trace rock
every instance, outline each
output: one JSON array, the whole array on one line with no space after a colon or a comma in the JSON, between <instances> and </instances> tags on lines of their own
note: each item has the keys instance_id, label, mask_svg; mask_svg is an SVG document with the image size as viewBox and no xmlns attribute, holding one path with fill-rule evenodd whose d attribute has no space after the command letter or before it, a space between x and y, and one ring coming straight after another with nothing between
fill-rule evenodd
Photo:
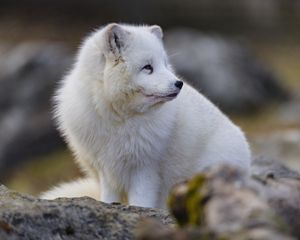
<instances>
[{"instance_id":1,"label":"rock","mask_svg":"<svg viewBox=\"0 0 300 240\"><path fill-rule=\"evenodd\" d=\"M173 228L172 228L168 226L162 226L162 224L158 221L156 221L152 219L143 219L137 226L137 228L135 232L135 235L138 239L143 240L159 239L162 240L173 239L174 237L174 233Z\"/></svg>"},{"instance_id":2,"label":"rock","mask_svg":"<svg viewBox=\"0 0 300 240\"><path fill-rule=\"evenodd\" d=\"M300 238L299 224L300 214L300 181L294 172L283 166L279 168L272 167L272 175L264 174L265 170L260 172L252 178L247 178L235 168L228 166L218 166L196 176L190 181L178 184L174 189L169 200L170 210L176 218L178 225L177 227L173 218L166 212L162 210L137 207L118 204L106 204L86 197L69 199L62 198L51 201L38 199L30 196L25 196L9 190L2 185L0 187L0 239L126 239L152 240L157 239L187 240L194 239L209 239L216 240L231 239L280 240L284 239L289 240Z\"/></svg>"},{"instance_id":3,"label":"rock","mask_svg":"<svg viewBox=\"0 0 300 240\"><path fill-rule=\"evenodd\" d=\"M236 41L214 36L208 36L192 30L184 29L176 29L165 33L165 39L166 45L171 58L177 72L201 92L223 109L228 112L243 113L248 113L252 110L256 110L273 101L280 101L288 99L289 94L276 77L271 71L254 57L250 50Z\"/></svg>"},{"instance_id":4,"label":"rock","mask_svg":"<svg viewBox=\"0 0 300 240\"><path fill-rule=\"evenodd\" d=\"M298 126L299 129L300 117L300 94L299 90L295 90L293 93L293 97L288 101L280 106L278 110L278 115L276 116L275 117L283 124L287 126Z\"/></svg>"},{"instance_id":5,"label":"rock","mask_svg":"<svg viewBox=\"0 0 300 240\"><path fill-rule=\"evenodd\" d=\"M180 222L181 214L176 213L178 207L176 206L178 197L184 199L181 211L185 212L185 216L188 216L185 224L192 226L199 226L208 230L220 238L223 237L233 239L274 239L275 236L283 236L286 234L279 230L283 227L278 224L279 221L273 213L268 205L267 201L259 197L259 191L249 184L240 172L233 168L229 167L223 167L218 169L214 169L206 174L197 176L190 182L186 186L186 191L182 191L182 186L174 190L170 204L171 210Z\"/></svg>"},{"instance_id":6,"label":"rock","mask_svg":"<svg viewBox=\"0 0 300 240\"><path fill-rule=\"evenodd\" d=\"M300 174L296 171L292 170L285 165L281 162L277 160L270 158L264 157L260 156L262 157L257 157L253 160L252 165L252 170L251 170L253 177L256 177L265 181L269 179L277 179L286 178L300 180Z\"/></svg>"},{"instance_id":7,"label":"rock","mask_svg":"<svg viewBox=\"0 0 300 240\"><path fill-rule=\"evenodd\" d=\"M300 133L299 129L288 129L286 130L277 130L277 131L259 136L253 142L254 147L258 155L269 156L267 157L261 157L254 160L252 168L252 171L257 180L261 180L264 187L263 190L271 206L284 220L291 229L292 233L300 239L300 204L299 206L300 198L300 148Z\"/></svg>"},{"instance_id":8,"label":"rock","mask_svg":"<svg viewBox=\"0 0 300 240\"><path fill-rule=\"evenodd\" d=\"M160 224L159 222L155 220L150 220L148 219L143 221L138 224L137 231L135 231L135 235L138 240L191 240L208 239L212 240L219 239L216 236L211 233L210 233L199 228L172 228L168 226Z\"/></svg>"},{"instance_id":9,"label":"rock","mask_svg":"<svg viewBox=\"0 0 300 240\"><path fill-rule=\"evenodd\" d=\"M7 172L7 168L17 164L16 163L37 155L43 154L48 152L62 144L51 118L51 99L57 82L67 70L71 63L71 55L65 46L60 44L48 44L44 43L28 42L13 47L4 45L0 46L0 128L1 136L6 136L0 138L0 164L1 178L3 178L3 173Z\"/></svg>"},{"instance_id":10,"label":"rock","mask_svg":"<svg viewBox=\"0 0 300 240\"><path fill-rule=\"evenodd\" d=\"M195 239L234 239L238 240L243 239L259 239L263 240L270 239L299 239L299 208L296 203L299 202L299 181L293 177L289 178L289 174L277 174L275 169L274 174L278 178L269 178L264 175L249 179L242 175L237 169L227 166L221 166L211 169L205 173L194 177L191 181L177 185L172 192L169 203L170 209L181 227L179 228L172 228L160 225L156 222L152 221L145 222L136 234L139 240L170 239L176 240ZM290 170L286 167L286 173Z\"/></svg>"},{"instance_id":11,"label":"rock","mask_svg":"<svg viewBox=\"0 0 300 240\"><path fill-rule=\"evenodd\" d=\"M253 146L257 155L268 156L268 159L280 159L280 162L284 163L299 172L300 172L300 129L288 129L286 130L279 130L264 134L256 137L253 141ZM269 162L260 163L264 165L269 169ZM258 169L262 169L260 165Z\"/></svg>"},{"instance_id":12,"label":"rock","mask_svg":"<svg viewBox=\"0 0 300 240\"><path fill-rule=\"evenodd\" d=\"M274 211L282 218L289 228L291 233L299 239L300 237L300 204L299 206L300 198L300 174L293 171L284 166L279 167L281 168L274 168L268 172L272 172L272 174L266 175L261 175L258 179L262 181L263 186L262 190L269 204ZM278 166L278 162L276 165Z\"/></svg>"},{"instance_id":13,"label":"rock","mask_svg":"<svg viewBox=\"0 0 300 240\"><path fill-rule=\"evenodd\" d=\"M32 197L26 196L10 191L2 185L0 188L0 239L41 239L45 240L62 239L121 239L133 239L133 232L138 222L145 217L149 217L160 220L160 224L166 224L171 225L175 222L167 213L161 210L149 209L131 206L126 206L119 204L107 204L99 202L90 198L59 199L52 201L42 200Z\"/></svg>"}]
</instances>

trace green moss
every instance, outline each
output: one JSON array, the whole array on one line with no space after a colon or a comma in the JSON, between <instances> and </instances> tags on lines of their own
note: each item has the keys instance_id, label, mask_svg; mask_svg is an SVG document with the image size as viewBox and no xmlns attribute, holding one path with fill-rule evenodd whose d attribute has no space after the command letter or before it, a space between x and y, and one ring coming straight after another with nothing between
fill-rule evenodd
<instances>
[{"instance_id":1,"label":"green moss","mask_svg":"<svg viewBox=\"0 0 300 240\"><path fill-rule=\"evenodd\" d=\"M188 184L188 189L186 201L186 206L188 214L188 224L191 225L201 225L203 222L204 208L204 204L206 197L203 193L202 189L206 179L204 175L198 175L192 179Z\"/></svg>"},{"instance_id":2,"label":"green moss","mask_svg":"<svg viewBox=\"0 0 300 240\"><path fill-rule=\"evenodd\" d=\"M186 184L179 185L170 196L169 199L168 204L179 225L184 226L188 225L191 226L199 226L203 224L204 218L204 209L206 201L208 197L203 188L206 179L205 175L197 175L190 181Z\"/></svg>"}]
</instances>

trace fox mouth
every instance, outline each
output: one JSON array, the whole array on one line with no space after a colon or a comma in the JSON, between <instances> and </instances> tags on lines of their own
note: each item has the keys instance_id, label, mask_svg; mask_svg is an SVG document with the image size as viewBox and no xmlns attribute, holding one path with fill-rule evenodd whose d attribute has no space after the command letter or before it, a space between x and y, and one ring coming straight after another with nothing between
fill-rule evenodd
<instances>
[{"instance_id":1,"label":"fox mouth","mask_svg":"<svg viewBox=\"0 0 300 240\"><path fill-rule=\"evenodd\" d=\"M176 97L179 93L178 91L177 93L173 93L166 96L166 97L170 97L171 98Z\"/></svg>"},{"instance_id":2,"label":"fox mouth","mask_svg":"<svg viewBox=\"0 0 300 240\"><path fill-rule=\"evenodd\" d=\"M151 98L166 99L172 99L176 97L179 93L180 92L177 92L173 93L164 95L154 94L144 94L145 96Z\"/></svg>"}]
</instances>

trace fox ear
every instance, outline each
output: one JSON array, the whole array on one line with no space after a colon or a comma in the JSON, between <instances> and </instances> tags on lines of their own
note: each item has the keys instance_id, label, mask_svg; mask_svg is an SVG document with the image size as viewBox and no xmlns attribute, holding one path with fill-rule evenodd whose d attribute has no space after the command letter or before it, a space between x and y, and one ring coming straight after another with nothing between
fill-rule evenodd
<instances>
[{"instance_id":1,"label":"fox ear","mask_svg":"<svg viewBox=\"0 0 300 240\"><path fill-rule=\"evenodd\" d=\"M150 26L150 31L160 39L164 38L163 37L163 32L161 27L157 25L152 25L154 26Z\"/></svg>"},{"instance_id":2,"label":"fox ear","mask_svg":"<svg viewBox=\"0 0 300 240\"><path fill-rule=\"evenodd\" d=\"M130 33L124 29L119 25L115 23L114 23L107 25L106 35L107 47L107 51L112 53L117 57L121 56L122 52L126 46L127 39Z\"/></svg>"}]
</instances>

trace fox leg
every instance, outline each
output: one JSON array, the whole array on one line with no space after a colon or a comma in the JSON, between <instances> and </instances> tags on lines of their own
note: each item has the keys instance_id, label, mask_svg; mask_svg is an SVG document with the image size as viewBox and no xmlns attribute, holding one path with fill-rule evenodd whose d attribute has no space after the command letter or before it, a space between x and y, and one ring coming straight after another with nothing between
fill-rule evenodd
<instances>
[{"instance_id":1,"label":"fox leg","mask_svg":"<svg viewBox=\"0 0 300 240\"><path fill-rule=\"evenodd\" d=\"M144 167L146 168L136 170L132 175L131 178L131 182L128 193L128 200L130 205L140 206L145 207L156 207L157 197L158 199L159 183L160 183L159 179L160 179L157 173L154 169L148 168Z\"/></svg>"},{"instance_id":2,"label":"fox leg","mask_svg":"<svg viewBox=\"0 0 300 240\"><path fill-rule=\"evenodd\" d=\"M111 185L113 185L109 180L109 178L104 175L106 174L100 174L100 201L102 201L108 203L117 202L121 202L121 194Z\"/></svg>"}]
</instances>

